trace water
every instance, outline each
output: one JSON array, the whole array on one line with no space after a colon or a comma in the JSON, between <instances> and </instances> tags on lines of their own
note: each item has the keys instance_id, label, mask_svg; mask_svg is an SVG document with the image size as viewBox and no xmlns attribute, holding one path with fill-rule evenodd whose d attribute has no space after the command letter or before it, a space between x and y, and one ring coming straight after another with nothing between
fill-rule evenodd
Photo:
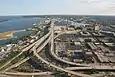
<instances>
[{"instance_id":1,"label":"water","mask_svg":"<svg viewBox=\"0 0 115 77\"><path fill-rule=\"evenodd\" d=\"M34 23L39 23L41 19L42 18L18 18L20 19L16 18L18 19L12 19L7 21L1 22L0 23L0 33L3 32L5 32L13 30L20 30L28 28L31 28ZM21 37L27 35L28 35L29 31L20 31L22 32L18 32L14 33L14 36L17 36L17 38ZM8 39L0 40L0 45L5 44L10 40L10 39L15 40L16 38L12 38Z\"/></svg>"},{"instance_id":2,"label":"water","mask_svg":"<svg viewBox=\"0 0 115 77\"><path fill-rule=\"evenodd\" d=\"M29 31L20 31L22 32L18 32L14 33L14 36L21 37L25 35L27 35L31 32Z\"/></svg>"},{"instance_id":3,"label":"water","mask_svg":"<svg viewBox=\"0 0 115 77\"><path fill-rule=\"evenodd\" d=\"M32 27L32 23L33 24L36 22L40 23L39 22L40 18L22 18L20 19L13 19L8 21L2 22L0 22L0 34L2 32L6 32L12 30L19 30Z\"/></svg>"}]
</instances>

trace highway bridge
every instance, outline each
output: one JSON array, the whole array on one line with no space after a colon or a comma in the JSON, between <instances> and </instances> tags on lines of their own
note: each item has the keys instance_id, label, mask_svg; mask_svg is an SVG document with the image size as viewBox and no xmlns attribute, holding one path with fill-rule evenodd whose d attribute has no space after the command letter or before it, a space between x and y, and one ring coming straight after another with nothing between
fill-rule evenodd
<instances>
[{"instance_id":1,"label":"highway bridge","mask_svg":"<svg viewBox=\"0 0 115 77\"><path fill-rule=\"evenodd\" d=\"M99 65L95 66L94 64L94 67L68 67L65 69L70 70L92 70L92 69L104 71L104 70L109 71L115 71L115 66L111 66L107 65L109 66L103 65Z\"/></svg>"},{"instance_id":2,"label":"highway bridge","mask_svg":"<svg viewBox=\"0 0 115 77\"><path fill-rule=\"evenodd\" d=\"M53 73L51 72L44 72L34 73L30 73L18 72L13 72L15 73L9 72L5 72L6 75L10 75L23 76L33 76L38 75L36 76L43 75L51 75Z\"/></svg>"},{"instance_id":3,"label":"highway bridge","mask_svg":"<svg viewBox=\"0 0 115 77\"><path fill-rule=\"evenodd\" d=\"M48 33L37 41L29 46L22 50L23 51L13 58L14 58L9 61L4 65L1 68L5 67L6 65L10 64L10 62L17 58L15 58L22 54L24 52L27 51L34 46L34 48L41 44L44 40L46 40L46 38L51 34L51 31L49 31L49 33ZM31 56L26 57L25 59L21 60L21 62L18 62L9 67L7 69L2 70L2 72L8 71L6 71L12 68L19 66L21 64L25 62L31 58ZM39 51L38 52L39 53ZM49 41L49 40L48 40ZM35 45L35 46L34 45Z\"/></svg>"},{"instance_id":4,"label":"highway bridge","mask_svg":"<svg viewBox=\"0 0 115 77\"><path fill-rule=\"evenodd\" d=\"M22 76L27 75L31 75L29 76L36 75L51 74L54 72L45 71L47 72L32 73L12 72L6 72L9 70L20 65L28 60L34 56L36 56L37 59L42 61L43 63L47 64L47 65L52 67L60 71L63 71L73 75L84 77L92 77L92 76L85 74L79 73L75 71L72 70L81 70L86 69L84 70L94 69L94 68L94 67L91 66L86 64L82 64L71 62L64 60L57 56L54 52L54 39L55 39L62 34L65 34L63 33L62 33L54 37L54 28L53 30L54 26L54 22L52 20L50 31L45 35L39 39L38 40L27 47L21 50L23 51L21 52L17 55L7 62L1 67L0 66L1 72L0 72L1 74L12 75L24 75ZM69 67L63 68L52 63L46 60L39 55L39 54L42 50L49 42L51 44L51 48L50 52L55 59L63 62L67 64L81 66L79 67ZM22 54L24 53L22 52L30 52L34 54L32 56L28 56L20 61L10 66L9 66L6 68L5 67L11 63L9 62L11 62ZM100 67L98 66L96 67L95 68L95 69L105 70L104 69L104 67ZM114 69L112 68L108 67L111 69ZM108 68L107 66L106 69ZM5 69L3 69L4 67Z\"/></svg>"},{"instance_id":5,"label":"highway bridge","mask_svg":"<svg viewBox=\"0 0 115 77\"><path fill-rule=\"evenodd\" d=\"M92 77L89 75L83 74L72 71L70 71L55 65L47 61L38 55L37 50L34 50L37 48L33 48L35 49L32 51L34 51L34 55L39 59L48 65L59 70L70 73L71 74L83 77ZM54 33L53 28L54 24L52 22L51 27L52 32L51 39L52 37L51 44L51 51L55 50L53 48L55 47L53 47L52 43L54 43L53 39L54 41L53 36L54 36L53 33ZM41 46L41 50L42 48L44 46ZM45 47L45 44L44 45Z\"/></svg>"}]
</instances>

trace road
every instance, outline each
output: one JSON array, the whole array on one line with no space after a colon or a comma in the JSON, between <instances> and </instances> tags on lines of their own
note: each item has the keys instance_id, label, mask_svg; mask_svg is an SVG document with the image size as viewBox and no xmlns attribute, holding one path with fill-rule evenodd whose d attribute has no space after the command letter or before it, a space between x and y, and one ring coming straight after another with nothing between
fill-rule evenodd
<instances>
[{"instance_id":1,"label":"road","mask_svg":"<svg viewBox=\"0 0 115 77\"><path fill-rule=\"evenodd\" d=\"M36 48L35 47L33 51L34 51L34 54L37 58L40 59L42 62L46 63L47 65L52 66L54 68L58 69L58 70L64 71L64 72L67 72L74 75L81 76L81 77L92 77L89 75L78 73L73 71L70 71L62 68L58 66L55 65L47 61L38 55ZM40 48L39 49L41 49L45 47L45 44L44 44L44 47L43 46L40 46ZM53 35L51 35L51 38L53 38ZM52 28L51 30L53 30ZM52 43L54 42L52 41ZM51 50L53 50L52 48ZM53 28L53 27L52 27ZM53 31L52 31L53 32ZM53 34L53 33L52 34ZM48 41L49 42L49 41Z\"/></svg>"},{"instance_id":2,"label":"road","mask_svg":"<svg viewBox=\"0 0 115 77\"><path fill-rule=\"evenodd\" d=\"M54 52L55 51L50 51L50 52L54 58L65 63L72 65L83 66L88 67L88 65L87 64L83 64L71 62L63 59L57 56Z\"/></svg>"},{"instance_id":3,"label":"road","mask_svg":"<svg viewBox=\"0 0 115 77\"><path fill-rule=\"evenodd\" d=\"M38 57L38 55L40 60L42 60L44 62L49 65L50 64L50 66L54 67L54 68L61 70L61 71L64 71L72 74L71 74L78 75L78 76L82 76L82 77L90 77L89 75L81 74L80 73L76 73L77 72L69 71L55 65L51 64L43 59L37 54L39 52L47 45L47 43L49 43L52 37L52 36L49 37L48 40L45 41L41 46L37 47L37 45L39 45L39 44L37 44L33 47L34 55ZM19 63L17 63L17 65L13 65L16 66L27 60L24 60L22 62ZM6 71L10 69L5 70ZM29 58L27 59L28 60ZM16 74L16 73L13 73ZM38 50L36 51L36 50ZM35 54L35 53L37 53ZM38 48L38 49L37 49ZM10 68L11 69L11 68ZM32 74L31 75L32 75Z\"/></svg>"},{"instance_id":4,"label":"road","mask_svg":"<svg viewBox=\"0 0 115 77\"><path fill-rule=\"evenodd\" d=\"M115 66L108 66L104 65L106 66L102 65L103 66L99 65L101 66L98 65L97 66L91 67L68 67L65 69L70 70L89 70L93 69L100 70L110 70L115 71Z\"/></svg>"},{"instance_id":5,"label":"road","mask_svg":"<svg viewBox=\"0 0 115 77\"><path fill-rule=\"evenodd\" d=\"M43 59L43 58L39 56L36 50L34 50L34 55L40 60L50 66L52 66L52 67L62 71L67 72L71 74L83 77L92 77L92 76L84 74L82 74L75 72L64 69L51 63Z\"/></svg>"},{"instance_id":6,"label":"road","mask_svg":"<svg viewBox=\"0 0 115 77\"><path fill-rule=\"evenodd\" d=\"M77 66L88 66L87 64L74 63L74 62L70 62L70 61L65 60L57 56L54 52L54 49L50 51L51 54L56 59L63 62L63 63L70 64L70 65L77 65ZM55 40L57 37L59 37L60 35L63 35L63 34L76 33L76 31L71 31L71 32L63 32L54 37ZM52 30L53 30L53 27L52 27ZM53 33L54 31L52 32ZM52 34L53 35L53 34ZM52 37L53 37L53 36ZM54 43L54 42L53 42Z\"/></svg>"},{"instance_id":7,"label":"road","mask_svg":"<svg viewBox=\"0 0 115 77\"><path fill-rule=\"evenodd\" d=\"M20 56L23 52L27 51L32 48L35 44L39 45L40 44L51 34L51 31L48 32L50 33L48 33L38 40L32 44L22 50L22 52L21 52L17 55L7 62L2 66L0 68L1 69L5 67L9 64L15 59ZM27 59L27 58L26 57L26 59Z\"/></svg>"},{"instance_id":8,"label":"road","mask_svg":"<svg viewBox=\"0 0 115 77\"><path fill-rule=\"evenodd\" d=\"M23 49L21 53L20 53L9 61L1 67L1 69L9 64L11 63L9 62L11 62L16 58L22 54L23 52L28 50L33 47L34 48L38 46L40 46L38 45L42 43L41 42L45 40L50 34L51 31L43 37L39 39L39 40L32 44L28 47L27 47L24 49ZM4 72L8 70L18 66L30 59L32 57L27 57L21 61L16 63L9 67L1 71ZM61 33L54 38L56 38L60 35L64 33ZM39 53L39 52L38 51L38 53Z\"/></svg>"},{"instance_id":9,"label":"road","mask_svg":"<svg viewBox=\"0 0 115 77\"><path fill-rule=\"evenodd\" d=\"M51 75L53 73L51 72L44 72L32 73L27 73L19 72L13 73L9 72L5 72L6 75L14 75L18 76L16 75L23 76L29 76L42 75Z\"/></svg>"},{"instance_id":10,"label":"road","mask_svg":"<svg viewBox=\"0 0 115 77\"><path fill-rule=\"evenodd\" d=\"M18 66L23 63L30 59L32 57L27 57L21 61L16 63L9 67L3 70L1 73L4 73L10 69L11 69ZM43 44L42 43L40 47L38 47L37 53L38 53L48 44L51 39L51 35ZM37 49L37 45L38 45L40 44L37 44L33 47L33 51ZM43 38L42 37L42 39L43 39Z\"/></svg>"},{"instance_id":11,"label":"road","mask_svg":"<svg viewBox=\"0 0 115 77\"><path fill-rule=\"evenodd\" d=\"M33 48L33 49L39 46L39 44L40 44L45 40L47 41L41 45L44 46L45 43L45 45L50 41L51 37L50 38L46 40L46 38L51 34L49 33L47 34L45 36L41 38L37 41L39 43L36 43L34 47ZM25 62L31 58L29 55L28 57L27 57L21 61L14 64L3 70L1 71L4 72L15 67L16 67ZM39 49L38 52L38 53L44 48L37 48Z\"/></svg>"},{"instance_id":12,"label":"road","mask_svg":"<svg viewBox=\"0 0 115 77\"><path fill-rule=\"evenodd\" d=\"M48 34L47 34L35 42L29 46L22 50L22 52L21 52L13 58L0 68L1 69L8 65L9 63L10 65L10 61L11 62L19 56L24 52L29 50L32 49L34 54L34 56L35 56L40 60L46 64L52 67L57 69L58 70L66 72L70 74L71 74L83 77L92 77L92 76L80 73L78 73L70 70L73 70L78 69L76 70L83 69L94 69L94 67L87 67L86 66L89 66L86 64L80 64L71 62L64 60L59 57L54 53L54 49L51 49L51 53L53 57L54 56L56 59L68 64L74 65L85 66L86 67L74 67L69 68L71 67L66 68L62 68L58 66L53 64L50 62L49 62L41 57L40 57L38 53L50 42L51 42L52 46L51 44L51 48L54 48L53 45L54 47L53 42L54 44L54 39L58 37L57 36L60 36L58 35L55 37L54 37L53 33L54 33L52 25L51 24L51 29ZM43 73L45 72L39 73L27 73L13 72L15 73L11 72L5 72L8 70L18 66L23 63L30 59L32 56L27 56L29 57L24 58L22 61L18 62L7 68L2 71L2 73L16 75L32 75L30 76L35 75L39 75L45 73L43 74L48 74L48 72ZM111 68L109 67L104 67L96 68L100 66L96 66L95 68L100 69Z\"/></svg>"}]
</instances>

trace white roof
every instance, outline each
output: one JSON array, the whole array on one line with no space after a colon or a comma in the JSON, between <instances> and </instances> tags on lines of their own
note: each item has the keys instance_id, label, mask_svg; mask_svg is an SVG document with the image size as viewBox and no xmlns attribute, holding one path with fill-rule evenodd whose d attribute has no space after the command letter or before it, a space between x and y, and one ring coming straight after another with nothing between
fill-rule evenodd
<instances>
[{"instance_id":1,"label":"white roof","mask_svg":"<svg viewBox=\"0 0 115 77\"><path fill-rule=\"evenodd\" d=\"M81 43L79 42L75 42L75 45L81 45Z\"/></svg>"},{"instance_id":2,"label":"white roof","mask_svg":"<svg viewBox=\"0 0 115 77\"><path fill-rule=\"evenodd\" d=\"M105 43L106 45L111 46L115 46L115 44L113 43Z\"/></svg>"}]
</instances>

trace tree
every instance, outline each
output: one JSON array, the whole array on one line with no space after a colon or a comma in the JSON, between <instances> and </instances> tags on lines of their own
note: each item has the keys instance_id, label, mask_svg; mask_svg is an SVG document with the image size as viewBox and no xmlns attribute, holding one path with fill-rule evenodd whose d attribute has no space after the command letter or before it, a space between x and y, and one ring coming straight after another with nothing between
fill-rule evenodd
<instances>
[{"instance_id":1,"label":"tree","mask_svg":"<svg viewBox=\"0 0 115 77\"><path fill-rule=\"evenodd\" d=\"M83 28L81 27L76 27L75 30L83 30Z\"/></svg>"},{"instance_id":2,"label":"tree","mask_svg":"<svg viewBox=\"0 0 115 77\"><path fill-rule=\"evenodd\" d=\"M68 77L68 73L59 71L57 71L52 74L54 77Z\"/></svg>"},{"instance_id":3,"label":"tree","mask_svg":"<svg viewBox=\"0 0 115 77\"><path fill-rule=\"evenodd\" d=\"M75 30L75 26L74 25L70 25L70 28L74 28Z\"/></svg>"}]
</instances>

